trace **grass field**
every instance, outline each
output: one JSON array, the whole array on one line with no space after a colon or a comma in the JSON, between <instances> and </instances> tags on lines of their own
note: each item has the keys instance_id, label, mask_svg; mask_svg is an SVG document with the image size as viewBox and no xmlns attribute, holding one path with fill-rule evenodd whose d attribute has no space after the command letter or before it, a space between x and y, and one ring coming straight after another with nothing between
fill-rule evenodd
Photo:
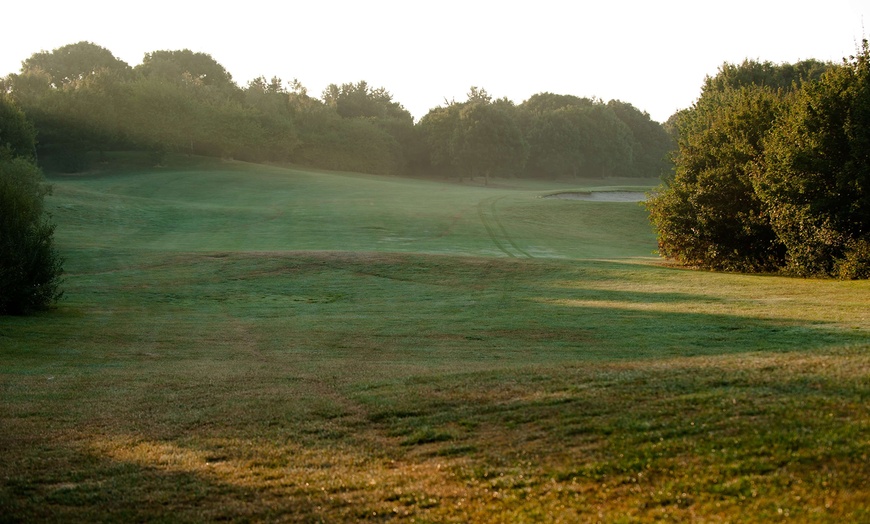
<instances>
[{"instance_id":1,"label":"grass field","mask_svg":"<svg viewBox=\"0 0 870 524\"><path fill-rule=\"evenodd\" d=\"M870 522L870 282L845 282L688 271L667 267L652 255L656 243L639 204L539 199L552 190L638 189L655 182L579 181L572 187L503 181L494 188L181 158L164 168L120 168L74 177L53 177L54 193L48 203L58 224L56 239L66 260L65 297L57 309L35 317L0 317L0 522L167 521L649 522L658 521L749 522L753 521Z\"/></svg>"}]
</instances>

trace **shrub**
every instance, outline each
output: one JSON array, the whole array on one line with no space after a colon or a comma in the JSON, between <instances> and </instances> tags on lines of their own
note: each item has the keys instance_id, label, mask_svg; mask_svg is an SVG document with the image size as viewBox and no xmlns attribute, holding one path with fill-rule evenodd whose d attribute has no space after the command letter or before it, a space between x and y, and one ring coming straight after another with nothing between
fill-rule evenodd
<instances>
[{"instance_id":1,"label":"shrub","mask_svg":"<svg viewBox=\"0 0 870 524\"><path fill-rule=\"evenodd\" d=\"M845 280L870 279L870 241L864 240L858 240L848 243L844 257L836 262L835 269L837 278Z\"/></svg>"},{"instance_id":2,"label":"shrub","mask_svg":"<svg viewBox=\"0 0 870 524\"><path fill-rule=\"evenodd\" d=\"M9 125L9 120L5 120L0 133L0 314L24 314L49 308L63 295L60 289L63 262L53 246L54 227L44 214L43 200L50 190L43 180L39 169L28 155L33 149L29 146L35 141L18 138L10 130L33 131L28 125ZM24 120L23 114L4 98L0 98L4 118ZM27 144L23 148L15 144Z\"/></svg>"}]
</instances>

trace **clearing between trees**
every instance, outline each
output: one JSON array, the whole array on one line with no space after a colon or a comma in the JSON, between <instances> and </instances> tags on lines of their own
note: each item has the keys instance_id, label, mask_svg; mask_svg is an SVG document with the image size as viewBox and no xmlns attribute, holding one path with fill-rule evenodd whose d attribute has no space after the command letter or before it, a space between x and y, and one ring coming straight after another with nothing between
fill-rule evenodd
<instances>
[{"instance_id":1,"label":"clearing between trees","mask_svg":"<svg viewBox=\"0 0 870 524\"><path fill-rule=\"evenodd\" d=\"M65 297L56 310L28 317L5 317L0 325L2 409L0 413L0 514L12 521L244 520L303 522L411 521L448 522L722 520L864 521L870 506L867 427L870 420L870 321L866 306L870 283L690 271L664 266L652 254L656 244L642 205L538 198L548 193L627 189L602 180L577 181L572 187L488 188L414 180L170 157L161 169L121 169L91 176L56 178L46 205L57 221L57 247L66 259Z\"/></svg>"}]
</instances>

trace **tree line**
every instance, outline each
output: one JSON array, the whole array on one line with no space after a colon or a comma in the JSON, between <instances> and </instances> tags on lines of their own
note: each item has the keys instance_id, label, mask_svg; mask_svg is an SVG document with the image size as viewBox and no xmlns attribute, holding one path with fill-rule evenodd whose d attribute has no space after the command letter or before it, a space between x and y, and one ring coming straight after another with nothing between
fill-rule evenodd
<instances>
[{"instance_id":1,"label":"tree line","mask_svg":"<svg viewBox=\"0 0 870 524\"><path fill-rule=\"evenodd\" d=\"M836 65L812 60L792 64L746 61L741 64L724 64L715 76L706 79L697 103L668 120L676 130L678 143L673 174L648 203L661 254L682 264L720 270L787 273L806 276L831 276L847 279L870 278L870 52L866 39L857 54Z\"/></svg>"},{"instance_id":2,"label":"tree line","mask_svg":"<svg viewBox=\"0 0 870 524\"><path fill-rule=\"evenodd\" d=\"M141 150L153 154L156 163L168 152L226 157L249 161L289 162L304 166L380 174L480 177L501 176L553 178L616 176L658 176L669 168L667 154L674 144L663 126L629 103L541 93L518 105L506 99L493 99L484 89L472 88L465 102L446 101L415 123L411 114L384 88L369 85L365 81L329 85L319 97L314 97L297 81L285 82L278 78L259 77L240 88L227 70L207 54L185 50L148 52L139 66L131 67L104 48L89 42L81 42L37 53L23 61L21 71L0 80L0 92L6 92L30 118L38 132L37 152L41 162L60 162L57 168L70 171L85 169L91 154L114 150Z\"/></svg>"},{"instance_id":3,"label":"tree line","mask_svg":"<svg viewBox=\"0 0 870 524\"><path fill-rule=\"evenodd\" d=\"M300 82L260 77L240 88L225 69L208 55L187 50L149 52L139 66L131 67L105 49L86 41L33 55L22 63L21 72L0 79L0 314L19 314L46 308L61 296L62 260L53 247L53 226L43 212L43 198L49 192L36 161L53 161L64 171L85 170L91 154L114 150L148 151L156 164L169 152L229 157L253 161L290 162L306 166L381 174L414 174L489 178L495 176L554 178L664 175L665 182L646 203L662 255L682 264L719 270L790 273L799 275L870 279L870 46L866 40L857 54L837 64L809 60L790 65L753 61L722 65L716 75L705 79L699 100L661 125L629 103L539 92L518 105L507 99L494 99L483 89L472 87L465 102L450 101L432 109L418 122L385 90L361 82L329 85L318 99L310 96Z\"/></svg>"},{"instance_id":4,"label":"tree line","mask_svg":"<svg viewBox=\"0 0 870 524\"><path fill-rule=\"evenodd\" d=\"M43 200L50 190L49 186L43 181L41 172L35 162L36 144L35 130L23 113L6 95L0 93L0 315L11 314L24 314L44 309L54 303L62 294L60 289L63 261L55 249L53 241L54 226L43 211Z\"/></svg>"}]
</instances>

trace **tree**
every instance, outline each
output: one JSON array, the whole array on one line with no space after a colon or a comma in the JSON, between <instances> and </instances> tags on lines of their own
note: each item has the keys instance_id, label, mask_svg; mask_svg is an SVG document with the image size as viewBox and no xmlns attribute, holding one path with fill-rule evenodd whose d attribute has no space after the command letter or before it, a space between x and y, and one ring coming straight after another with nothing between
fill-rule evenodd
<instances>
[{"instance_id":1,"label":"tree","mask_svg":"<svg viewBox=\"0 0 870 524\"><path fill-rule=\"evenodd\" d=\"M683 264L722 270L757 271L772 270L782 265L783 248L772 229L763 204L755 193L752 179L763 153L762 141L771 127L780 109L781 100L775 91L759 85L712 92L701 98L692 109L679 116L677 123L680 137L674 177L647 204L652 222L658 234L659 253Z\"/></svg>"},{"instance_id":2,"label":"tree","mask_svg":"<svg viewBox=\"0 0 870 524\"><path fill-rule=\"evenodd\" d=\"M361 81L355 84L347 83L341 85L331 84L325 89L322 96L323 100L328 106L333 107L341 117L346 118L367 117L381 119L399 119L413 122L413 118L407 110L400 104L392 100L392 95L383 87L373 88L365 81Z\"/></svg>"},{"instance_id":3,"label":"tree","mask_svg":"<svg viewBox=\"0 0 870 524\"><path fill-rule=\"evenodd\" d=\"M299 142L292 155L293 163L327 169L394 175L400 173L403 167L401 147L395 138L381 126L377 118L364 116L343 117L338 114L334 106L307 95L307 91L296 80L291 84L293 91L288 94L290 111L297 126Z\"/></svg>"},{"instance_id":4,"label":"tree","mask_svg":"<svg viewBox=\"0 0 870 524\"><path fill-rule=\"evenodd\" d=\"M36 133L32 124L25 118L24 114L11 100L7 95L0 93L0 151L4 151L7 156L12 157L34 158L36 153Z\"/></svg>"},{"instance_id":5,"label":"tree","mask_svg":"<svg viewBox=\"0 0 870 524\"><path fill-rule=\"evenodd\" d=\"M75 84L101 72L109 72L122 76L129 76L130 69L129 65L117 58L108 50L90 42L83 41L73 44L66 45L49 52L44 51L34 54L22 63L22 73L37 71L42 71L46 73L51 86L56 89Z\"/></svg>"},{"instance_id":6,"label":"tree","mask_svg":"<svg viewBox=\"0 0 870 524\"><path fill-rule=\"evenodd\" d=\"M92 150L103 150L122 141L120 107L123 94L122 85L131 79L131 69L126 63L116 58L110 51L89 42L78 42L47 52L36 53L22 63L21 74L8 76L8 88L20 106L35 123L40 132L39 151L41 160L52 159L61 170L77 171L86 165L85 153Z\"/></svg>"},{"instance_id":7,"label":"tree","mask_svg":"<svg viewBox=\"0 0 870 524\"><path fill-rule=\"evenodd\" d=\"M245 101L247 106L254 110L258 122L263 132L259 140L254 146L253 158L259 160L264 159L284 161L289 160L299 141L296 125L291 111L289 95L280 78L274 76L268 81L262 76L251 81L245 91Z\"/></svg>"},{"instance_id":8,"label":"tree","mask_svg":"<svg viewBox=\"0 0 870 524\"><path fill-rule=\"evenodd\" d=\"M458 139L460 110L462 105L454 102L448 104L444 107L437 107L432 109L422 118L417 126L428 151L428 158L426 169L434 174L445 176L452 174L458 169L456 165L456 147Z\"/></svg>"},{"instance_id":9,"label":"tree","mask_svg":"<svg viewBox=\"0 0 870 524\"><path fill-rule=\"evenodd\" d=\"M24 314L49 308L63 295L60 289L62 271L62 261L53 246L54 227L44 215L43 199L49 190L33 160L34 132L21 111L16 108L6 96L0 94L0 314Z\"/></svg>"},{"instance_id":10,"label":"tree","mask_svg":"<svg viewBox=\"0 0 870 524\"><path fill-rule=\"evenodd\" d=\"M812 59L802 61L795 64L775 64L769 61L760 62L746 59L740 64L725 63L720 66L716 76L706 78L702 87L702 97L710 93L752 86L763 86L776 90L780 89L789 90L799 87L806 82L817 82L827 70L831 68L831 64Z\"/></svg>"},{"instance_id":11,"label":"tree","mask_svg":"<svg viewBox=\"0 0 870 524\"><path fill-rule=\"evenodd\" d=\"M207 135L198 116L192 94L182 86L156 78L139 78L129 86L125 109L125 126L130 140L135 148L152 152L158 161L166 151L174 151L197 152L200 137Z\"/></svg>"},{"instance_id":12,"label":"tree","mask_svg":"<svg viewBox=\"0 0 870 524\"><path fill-rule=\"evenodd\" d=\"M716 269L762 271L782 270L793 274L837 276L841 278L870 278L870 57L870 50L866 41L861 52L838 67L811 62L778 66L751 62L722 68L718 77L706 81L700 100L690 109L678 113L673 120L680 139L674 175L648 204L662 254L683 263Z\"/></svg>"},{"instance_id":13,"label":"tree","mask_svg":"<svg viewBox=\"0 0 870 524\"><path fill-rule=\"evenodd\" d=\"M476 103L489 104L492 102L492 98L490 94L484 89L476 86L471 86L467 95L467 103L472 104Z\"/></svg>"},{"instance_id":14,"label":"tree","mask_svg":"<svg viewBox=\"0 0 870 524\"><path fill-rule=\"evenodd\" d=\"M413 117L402 105L392 100L392 96L384 87L374 88L363 80L355 84L347 83L341 85L331 84L323 91L322 98L327 107L333 108L338 115L345 119L366 119L388 135L395 142L389 149L394 158L384 161L395 163L397 172L404 170L408 163L408 152L415 147L417 135L414 131ZM363 129L358 123L354 123L354 129ZM370 132L363 135L368 136Z\"/></svg>"},{"instance_id":15,"label":"tree","mask_svg":"<svg viewBox=\"0 0 870 524\"><path fill-rule=\"evenodd\" d=\"M231 74L209 54L184 50L160 50L146 54L141 64L134 69L137 73L149 78L157 78L168 82L192 84L205 87L228 94L235 95L239 94L238 86L233 82Z\"/></svg>"},{"instance_id":16,"label":"tree","mask_svg":"<svg viewBox=\"0 0 870 524\"><path fill-rule=\"evenodd\" d=\"M601 177L612 176L628 176L633 160L633 138L630 128L618 118L612 110L602 103L598 103L586 108L577 108L571 110L576 111L582 136L581 145L582 152L586 158L585 175Z\"/></svg>"},{"instance_id":17,"label":"tree","mask_svg":"<svg viewBox=\"0 0 870 524\"><path fill-rule=\"evenodd\" d=\"M388 134L367 118L342 119L327 107L311 106L302 115L305 125L300 127L300 143L293 155L294 162L305 165L335 170L360 172L376 174L394 175L400 172L399 159L401 155L397 142Z\"/></svg>"},{"instance_id":18,"label":"tree","mask_svg":"<svg viewBox=\"0 0 870 524\"><path fill-rule=\"evenodd\" d=\"M526 135L530 152L527 169L532 175L550 178L556 178L565 176L578 177L584 165L586 158L583 152L582 136L576 117L576 107L565 107L545 112L535 117L531 126Z\"/></svg>"},{"instance_id":19,"label":"tree","mask_svg":"<svg viewBox=\"0 0 870 524\"><path fill-rule=\"evenodd\" d=\"M632 104L616 100L612 100L607 103L607 107L630 129L632 137L632 161L628 175L642 177L661 176L673 168L668 156L675 147L676 143L671 137L663 125L652 120L649 114L636 108Z\"/></svg>"},{"instance_id":20,"label":"tree","mask_svg":"<svg viewBox=\"0 0 870 524\"><path fill-rule=\"evenodd\" d=\"M510 176L518 174L525 164L528 157L528 146L522 135L511 104L501 103L489 103L476 99L473 90L469 97L470 101L460 110L454 151L457 166L471 177L482 175L487 185L492 175Z\"/></svg>"},{"instance_id":21,"label":"tree","mask_svg":"<svg viewBox=\"0 0 870 524\"><path fill-rule=\"evenodd\" d=\"M238 88L227 71L208 54L182 51L157 51L147 54L143 63L135 69L138 75L129 85L125 124L129 135L138 148L150 149L158 160L166 151L173 151L258 161L267 160L287 160L296 142L295 130L289 111L286 92L282 92L279 78L268 82L263 78L255 79L244 92Z\"/></svg>"},{"instance_id":22,"label":"tree","mask_svg":"<svg viewBox=\"0 0 870 524\"><path fill-rule=\"evenodd\" d=\"M766 143L764 171L755 183L758 194L769 210L773 227L787 249L788 270L803 275L827 275L845 278L870 278L870 47L865 39L861 51L841 65L826 72L819 81L808 85L797 94L786 115L779 122Z\"/></svg>"},{"instance_id":23,"label":"tree","mask_svg":"<svg viewBox=\"0 0 870 524\"><path fill-rule=\"evenodd\" d=\"M530 146L530 154L527 170L527 175L552 177L577 176L597 177L616 176L641 176L660 173L664 164L661 158L651 162L650 158L663 157L671 144L660 125L650 120L648 115L625 103L615 101L605 104L600 100L548 93L537 93L520 105L520 119L524 135Z\"/></svg>"},{"instance_id":24,"label":"tree","mask_svg":"<svg viewBox=\"0 0 870 524\"><path fill-rule=\"evenodd\" d=\"M446 176L456 173L461 177L483 176L487 185L491 176L514 176L520 174L528 157L528 147L519 125L517 108L511 101L504 99L493 100L486 90L472 86L469 92L467 101L463 103L449 102L446 106L433 108L419 121L420 139L428 150L428 171Z\"/></svg>"}]
</instances>

